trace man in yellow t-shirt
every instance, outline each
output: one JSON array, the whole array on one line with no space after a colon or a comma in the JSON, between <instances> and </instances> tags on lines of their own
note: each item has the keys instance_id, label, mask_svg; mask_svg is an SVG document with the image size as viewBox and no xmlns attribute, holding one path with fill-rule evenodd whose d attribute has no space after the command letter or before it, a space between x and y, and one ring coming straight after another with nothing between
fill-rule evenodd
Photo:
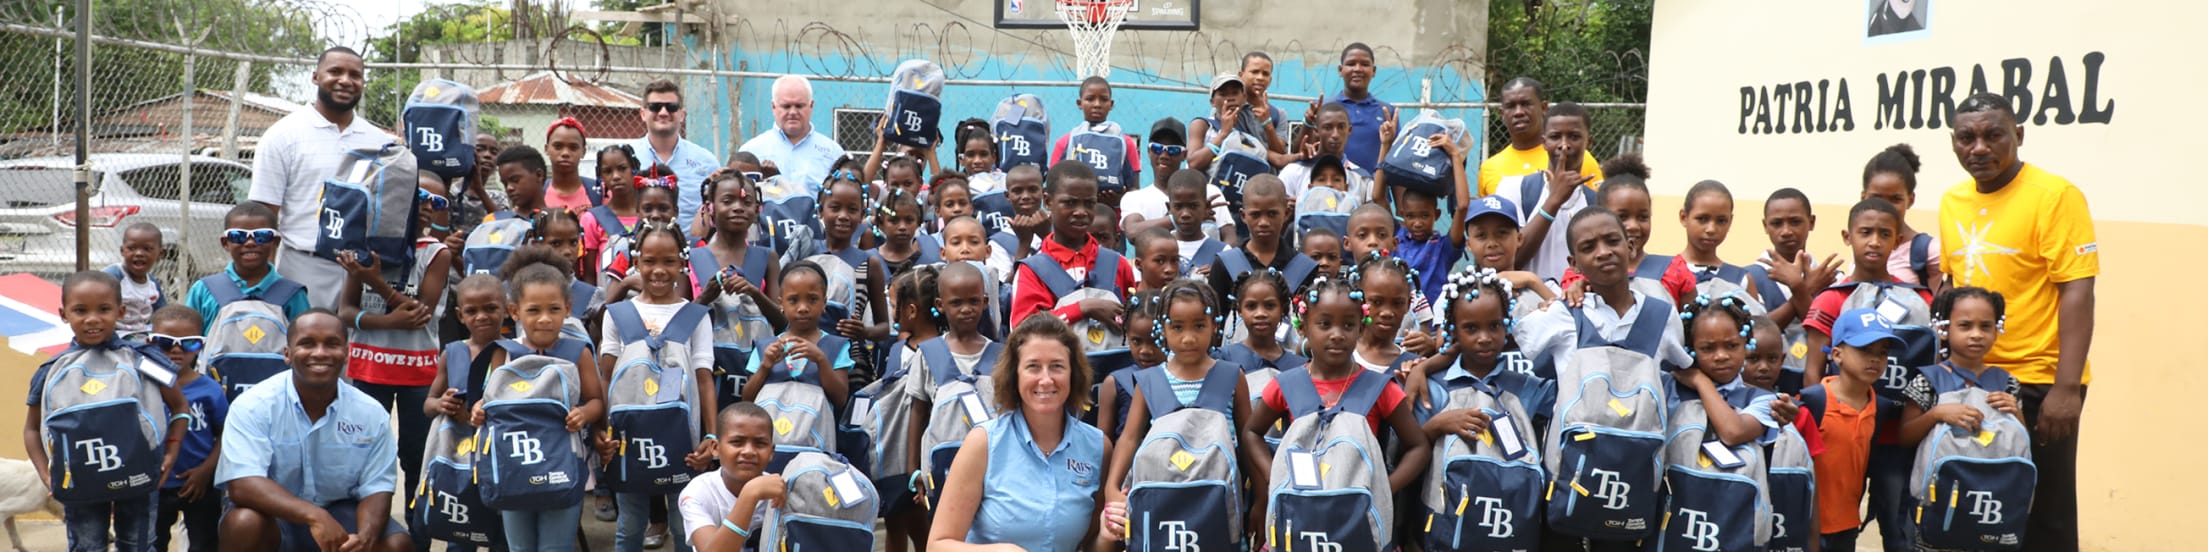
<instances>
[{"instance_id":1,"label":"man in yellow t-shirt","mask_svg":"<svg viewBox=\"0 0 2208 552\"><path fill-rule=\"evenodd\" d=\"M2025 550L2077 551L2076 438L2079 417L2090 376L2087 360L2094 323L2094 283L2099 271L2095 231L2084 194L2065 179L2019 160L2017 151L2025 131L2003 96L1983 92L1967 98L1955 111L1951 125L1953 152L1971 178L1946 191L1940 205L1941 268L1955 287L1974 286L1999 292L2006 300L2005 330L1987 356L1986 363L2004 367L2023 384L2019 396L2026 423L2033 432L2033 454L2039 477L2029 517Z\"/></svg>"},{"instance_id":2,"label":"man in yellow t-shirt","mask_svg":"<svg viewBox=\"0 0 2208 552\"><path fill-rule=\"evenodd\" d=\"M1504 83L1501 94L1502 116L1509 130L1511 140L1508 146L1479 164L1477 196L1483 197L1495 194L1497 186L1503 178L1534 173L1548 168L1548 154L1544 148L1542 135L1545 130L1546 112L1550 105L1543 96L1543 84L1530 77L1518 77ZM1582 174L1591 175L1590 187L1604 179L1599 167L1600 162L1587 152L1584 156Z\"/></svg>"}]
</instances>

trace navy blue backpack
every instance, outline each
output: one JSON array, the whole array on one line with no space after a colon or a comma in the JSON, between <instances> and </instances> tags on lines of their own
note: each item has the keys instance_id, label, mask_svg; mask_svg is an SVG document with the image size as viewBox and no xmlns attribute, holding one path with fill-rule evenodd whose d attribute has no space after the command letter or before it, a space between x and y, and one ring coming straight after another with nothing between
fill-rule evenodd
<instances>
[{"instance_id":1,"label":"navy blue backpack","mask_svg":"<svg viewBox=\"0 0 2208 552\"><path fill-rule=\"evenodd\" d=\"M440 415L432 421L431 431L424 445L424 456L419 484L412 500L409 522L416 524L431 539L488 547L503 540L503 523L500 513L485 505L481 497L480 485L473 472L475 464L482 460L474 428L462 420ZM488 368L489 349L471 360L469 345L463 340L446 345L443 357L449 388L460 390L463 403L470 403L480 391L469 386L470 376L481 376L477 368Z\"/></svg>"},{"instance_id":2,"label":"navy blue backpack","mask_svg":"<svg viewBox=\"0 0 2208 552\"><path fill-rule=\"evenodd\" d=\"M933 147L940 134L938 130L943 106L940 99L945 82L944 71L936 64L926 60L915 59L902 62L891 75L891 92L884 114L890 123L883 132L882 138L896 144L922 148Z\"/></svg>"},{"instance_id":3,"label":"navy blue backpack","mask_svg":"<svg viewBox=\"0 0 2208 552\"><path fill-rule=\"evenodd\" d=\"M449 182L472 176L476 160L475 147L479 102L473 90L466 85L446 79L432 79L420 82L409 95L403 107L402 118L407 143L422 170L438 174ZM453 196L458 197L458 187Z\"/></svg>"},{"instance_id":4,"label":"navy blue backpack","mask_svg":"<svg viewBox=\"0 0 2208 552\"><path fill-rule=\"evenodd\" d=\"M678 494L689 482L693 474L681 459L701 441L701 429L712 414L702 412L695 371L711 367L689 366L691 349L705 345L690 342L699 324L707 323L707 307L685 302L654 336L633 301L622 301L607 307L607 314L624 346L605 384L606 425L619 443L615 457L603 459L607 469L600 485L617 491L656 494Z\"/></svg>"},{"instance_id":5,"label":"navy blue backpack","mask_svg":"<svg viewBox=\"0 0 2208 552\"><path fill-rule=\"evenodd\" d=\"M581 383L577 365L569 360L590 353L585 343L562 337L550 351L537 351L509 339L497 343L508 352L509 362L493 369L485 378L482 406L487 418L475 437L485 458L473 466L484 504L498 510L542 511L580 503L590 468L583 433L567 431L564 420L572 408L581 403Z\"/></svg>"},{"instance_id":6,"label":"navy blue backpack","mask_svg":"<svg viewBox=\"0 0 2208 552\"><path fill-rule=\"evenodd\" d=\"M1010 96L1000 101L991 119L991 129L997 143L998 157L997 171L1007 171L1017 166L1031 164L1039 167L1047 165L1049 160L1049 122L1040 99L1036 95L1023 93ZM981 209L977 199L977 213Z\"/></svg>"}]
</instances>

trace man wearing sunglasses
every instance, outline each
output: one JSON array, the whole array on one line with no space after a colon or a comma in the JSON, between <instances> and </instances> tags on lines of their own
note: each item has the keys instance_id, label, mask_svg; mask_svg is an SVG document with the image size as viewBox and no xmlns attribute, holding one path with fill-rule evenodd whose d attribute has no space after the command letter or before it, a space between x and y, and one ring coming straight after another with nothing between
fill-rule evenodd
<instances>
[{"instance_id":1,"label":"man wearing sunglasses","mask_svg":"<svg viewBox=\"0 0 2208 552\"><path fill-rule=\"evenodd\" d=\"M797 75L786 75L777 79L772 86L772 104L776 128L765 132L745 142L740 149L776 166L785 180L803 183L816 189L822 183L837 160L845 155L845 149L831 138L816 132L811 120L814 106L813 90L808 79Z\"/></svg>"},{"instance_id":2,"label":"man wearing sunglasses","mask_svg":"<svg viewBox=\"0 0 2208 552\"><path fill-rule=\"evenodd\" d=\"M1127 236L1152 228L1170 228L1172 223L1168 208L1168 197L1165 190L1168 177L1181 169L1186 160L1188 152L1185 135L1186 124L1169 117L1155 122L1149 134L1146 154L1153 181L1151 185L1127 192L1121 199L1120 227ZM1221 226L1206 231L1207 235L1225 240L1235 232L1223 193L1215 185L1207 185L1206 198L1213 207L1213 221Z\"/></svg>"},{"instance_id":3,"label":"man wearing sunglasses","mask_svg":"<svg viewBox=\"0 0 2208 552\"><path fill-rule=\"evenodd\" d=\"M677 180L677 221L681 228L690 229L703 203L700 191L706 177L721 166L719 159L709 150L682 137L686 119L681 88L672 81L660 78L645 86L644 105L638 115L649 131L633 145L637 158L636 172L640 174L655 163L664 164L673 169Z\"/></svg>"},{"instance_id":4,"label":"man wearing sunglasses","mask_svg":"<svg viewBox=\"0 0 2208 552\"><path fill-rule=\"evenodd\" d=\"M317 93L313 108L288 114L265 131L257 147L249 199L266 205L278 213L277 228L283 238L275 259L279 274L305 285L312 305L333 309L345 274L335 262L313 256L321 207L320 195L325 181L335 176L338 166L353 149L375 149L395 139L354 114L364 86L364 64L358 52L340 45L325 50L319 57L312 78Z\"/></svg>"}]
</instances>

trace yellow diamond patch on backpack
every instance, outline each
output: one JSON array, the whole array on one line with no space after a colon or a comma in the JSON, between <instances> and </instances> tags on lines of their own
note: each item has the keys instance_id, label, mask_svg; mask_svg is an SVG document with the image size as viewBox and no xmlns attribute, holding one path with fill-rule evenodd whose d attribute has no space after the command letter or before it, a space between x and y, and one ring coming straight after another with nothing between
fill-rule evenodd
<instances>
[{"instance_id":1,"label":"yellow diamond patch on backpack","mask_svg":"<svg viewBox=\"0 0 2208 552\"><path fill-rule=\"evenodd\" d=\"M646 395L655 395L658 393L660 386L655 379L646 379L643 386Z\"/></svg>"},{"instance_id":2,"label":"yellow diamond patch on backpack","mask_svg":"<svg viewBox=\"0 0 2208 552\"><path fill-rule=\"evenodd\" d=\"M1106 336L1105 332L1101 327L1091 326L1087 332L1087 336L1090 342L1097 344L1102 344Z\"/></svg>"},{"instance_id":3,"label":"yellow diamond patch on backpack","mask_svg":"<svg viewBox=\"0 0 2208 552\"><path fill-rule=\"evenodd\" d=\"M774 429L778 435L787 435L794 430L794 422L786 418L778 418L774 423Z\"/></svg>"},{"instance_id":4,"label":"yellow diamond patch on backpack","mask_svg":"<svg viewBox=\"0 0 2208 552\"><path fill-rule=\"evenodd\" d=\"M526 393L533 389L533 386L527 381L517 381L507 386L511 389L517 392Z\"/></svg>"},{"instance_id":5,"label":"yellow diamond patch on backpack","mask_svg":"<svg viewBox=\"0 0 2208 552\"><path fill-rule=\"evenodd\" d=\"M90 380L79 388L87 395L95 395L108 387L106 384L98 380Z\"/></svg>"},{"instance_id":6,"label":"yellow diamond patch on backpack","mask_svg":"<svg viewBox=\"0 0 2208 552\"><path fill-rule=\"evenodd\" d=\"M823 487L822 493L826 503L832 507L840 507L840 501L833 487Z\"/></svg>"},{"instance_id":7,"label":"yellow diamond patch on backpack","mask_svg":"<svg viewBox=\"0 0 2208 552\"><path fill-rule=\"evenodd\" d=\"M502 235L502 230L493 230L488 236L488 240L492 243L499 243L503 242Z\"/></svg>"},{"instance_id":8,"label":"yellow diamond patch on backpack","mask_svg":"<svg viewBox=\"0 0 2208 552\"><path fill-rule=\"evenodd\" d=\"M1805 358L1808 351L1807 346L1805 342L1796 342L1790 350L1790 354L1793 358L1800 359Z\"/></svg>"},{"instance_id":9,"label":"yellow diamond patch on backpack","mask_svg":"<svg viewBox=\"0 0 2208 552\"><path fill-rule=\"evenodd\" d=\"M455 447L455 455L465 455L473 452L474 444L473 436L461 439Z\"/></svg>"},{"instance_id":10,"label":"yellow diamond patch on backpack","mask_svg":"<svg viewBox=\"0 0 2208 552\"><path fill-rule=\"evenodd\" d=\"M250 326L241 334L251 343L257 345L262 339L266 337L266 333L257 323Z\"/></svg>"},{"instance_id":11,"label":"yellow diamond patch on backpack","mask_svg":"<svg viewBox=\"0 0 2208 552\"><path fill-rule=\"evenodd\" d=\"M1193 455L1184 450L1182 451L1177 451L1169 457L1169 461L1179 470L1186 471L1195 460Z\"/></svg>"}]
</instances>

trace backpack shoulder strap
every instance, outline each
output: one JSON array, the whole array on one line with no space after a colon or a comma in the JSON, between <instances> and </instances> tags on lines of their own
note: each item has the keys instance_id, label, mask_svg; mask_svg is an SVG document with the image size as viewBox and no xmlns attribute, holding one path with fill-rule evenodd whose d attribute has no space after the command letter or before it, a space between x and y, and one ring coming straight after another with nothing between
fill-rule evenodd
<instances>
[{"instance_id":1,"label":"backpack shoulder strap","mask_svg":"<svg viewBox=\"0 0 2208 552\"><path fill-rule=\"evenodd\" d=\"M764 288L769 265L775 255L770 249L764 248L746 247L746 256L741 269L745 276L752 281L755 287Z\"/></svg>"},{"instance_id":2,"label":"backpack shoulder strap","mask_svg":"<svg viewBox=\"0 0 2208 552\"><path fill-rule=\"evenodd\" d=\"M534 350L514 339L507 338L495 341L494 345L507 351L510 361L518 357L534 354Z\"/></svg>"},{"instance_id":3,"label":"backpack shoulder strap","mask_svg":"<svg viewBox=\"0 0 2208 552\"><path fill-rule=\"evenodd\" d=\"M1808 408L1812 419L1821 427L1824 423L1823 417L1826 410L1829 395L1823 385L1814 385L1802 390L1799 395L1801 405Z\"/></svg>"},{"instance_id":4,"label":"backpack shoulder strap","mask_svg":"<svg viewBox=\"0 0 2208 552\"><path fill-rule=\"evenodd\" d=\"M1194 253L1190 261L1190 265L1195 268L1205 267L1212 265L1214 260L1221 258L1225 244L1215 239L1207 239ZM1246 265L1243 270L1247 270Z\"/></svg>"},{"instance_id":5,"label":"backpack shoulder strap","mask_svg":"<svg viewBox=\"0 0 2208 552\"><path fill-rule=\"evenodd\" d=\"M1917 275L1920 282L1924 281L1928 263L1931 257L1930 248L1932 237L1929 233L1920 232L1911 240L1908 259L1909 269Z\"/></svg>"},{"instance_id":6,"label":"backpack shoulder strap","mask_svg":"<svg viewBox=\"0 0 2208 552\"><path fill-rule=\"evenodd\" d=\"M220 272L203 277L200 281L213 299L219 305L235 302L245 298L245 294L227 274Z\"/></svg>"},{"instance_id":7,"label":"backpack shoulder strap","mask_svg":"<svg viewBox=\"0 0 2208 552\"><path fill-rule=\"evenodd\" d=\"M708 247L693 247L688 250L691 273L697 278L700 285L709 285L713 278L723 268L717 258Z\"/></svg>"},{"instance_id":8,"label":"backpack shoulder strap","mask_svg":"<svg viewBox=\"0 0 2208 552\"><path fill-rule=\"evenodd\" d=\"M1667 330L1669 319L1673 314L1673 306L1665 301L1651 297L1643 298L1639 311L1634 321L1634 326L1618 345L1624 348L1645 354L1653 358L1657 356L1664 332Z\"/></svg>"},{"instance_id":9,"label":"backpack shoulder strap","mask_svg":"<svg viewBox=\"0 0 2208 552\"><path fill-rule=\"evenodd\" d=\"M120 263L109 265L101 270L104 273L119 280L126 278L122 267Z\"/></svg>"},{"instance_id":10,"label":"backpack shoulder strap","mask_svg":"<svg viewBox=\"0 0 2208 552\"><path fill-rule=\"evenodd\" d=\"M661 330L661 342L670 343L688 344L688 340L694 335L696 327L708 316L709 311L705 306L692 302L684 302Z\"/></svg>"},{"instance_id":11,"label":"backpack shoulder strap","mask_svg":"<svg viewBox=\"0 0 2208 552\"><path fill-rule=\"evenodd\" d=\"M1315 383L1308 371L1299 369L1280 373L1275 378L1274 382L1289 410L1290 417L1300 417L1314 413L1324 408L1324 404L1315 387Z\"/></svg>"},{"instance_id":12,"label":"backpack shoulder strap","mask_svg":"<svg viewBox=\"0 0 2208 552\"><path fill-rule=\"evenodd\" d=\"M446 380L449 389L459 390L465 394L468 390L467 382L470 376L470 368L473 363L467 342L463 340L447 344L443 352L443 364L446 371Z\"/></svg>"},{"instance_id":13,"label":"backpack shoulder strap","mask_svg":"<svg viewBox=\"0 0 2208 552\"><path fill-rule=\"evenodd\" d=\"M1086 276L1086 286L1108 291L1117 296L1122 294L1117 277L1123 257L1116 251L1102 247L1098 244L1096 258L1092 267Z\"/></svg>"},{"instance_id":14,"label":"backpack shoulder strap","mask_svg":"<svg viewBox=\"0 0 2208 552\"><path fill-rule=\"evenodd\" d=\"M888 365L882 369L884 375L880 380L893 384L908 373L903 364L903 359L909 346L905 340L899 340L892 343L885 355Z\"/></svg>"},{"instance_id":15,"label":"backpack shoulder strap","mask_svg":"<svg viewBox=\"0 0 2208 552\"><path fill-rule=\"evenodd\" d=\"M987 344L982 352L976 368L976 374L991 374L997 361L1005 346L999 342L992 341Z\"/></svg>"},{"instance_id":16,"label":"backpack shoulder strap","mask_svg":"<svg viewBox=\"0 0 2208 552\"><path fill-rule=\"evenodd\" d=\"M1222 413L1230 417L1234 415L1234 406L1240 398L1234 394L1235 384L1242 378L1243 369L1239 363L1225 361L1215 361L1215 366L1207 373L1194 406Z\"/></svg>"},{"instance_id":17,"label":"backpack shoulder strap","mask_svg":"<svg viewBox=\"0 0 2208 552\"><path fill-rule=\"evenodd\" d=\"M1742 267L1730 264L1721 264L1718 268L1715 274L1716 278L1730 282L1742 283L1746 276L1746 272Z\"/></svg>"},{"instance_id":18,"label":"backpack shoulder strap","mask_svg":"<svg viewBox=\"0 0 2208 552\"><path fill-rule=\"evenodd\" d=\"M1048 289L1056 299L1072 294L1081 284L1074 280L1066 271L1063 265L1046 254L1037 253L1021 261Z\"/></svg>"},{"instance_id":19,"label":"backpack shoulder strap","mask_svg":"<svg viewBox=\"0 0 2208 552\"><path fill-rule=\"evenodd\" d=\"M1133 377L1135 386L1144 394L1144 403L1148 410L1149 419L1153 420L1188 406L1180 402L1173 390L1163 365L1134 371Z\"/></svg>"},{"instance_id":20,"label":"backpack shoulder strap","mask_svg":"<svg viewBox=\"0 0 2208 552\"><path fill-rule=\"evenodd\" d=\"M1655 279L1660 279L1668 269L1673 257L1668 255L1646 255L1637 266L1633 275L1635 277Z\"/></svg>"},{"instance_id":21,"label":"backpack shoulder strap","mask_svg":"<svg viewBox=\"0 0 2208 552\"><path fill-rule=\"evenodd\" d=\"M629 229L620 220L618 216L609 206L600 205L592 208L588 212L598 223L603 231L610 235L625 236L629 234Z\"/></svg>"},{"instance_id":22,"label":"backpack shoulder strap","mask_svg":"<svg viewBox=\"0 0 2208 552\"><path fill-rule=\"evenodd\" d=\"M269 283L260 294L261 299L281 306L288 304L291 298L306 291L303 285L293 280L281 278Z\"/></svg>"},{"instance_id":23,"label":"backpack shoulder strap","mask_svg":"<svg viewBox=\"0 0 2208 552\"><path fill-rule=\"evenodd\" d=\"M1216 252L1216 260L1225 270L1230 282L1236 281L1243 275L1252 270L1252 260L1241 250L1226 250ZM1216 244L1224 247L1220 242L1212 241L1205 244L1206 249ZM1199 257L1203 253L1199 250Z\"/></svg>"},{"instance_id":24,"label":"backpack shoulder strap","mask_svg":"<svg viewBox=\"0 0 2208 552\"><path fill-rule=\"evenodd\" d=\"M957 369L954 358L945 341L941 337L919 343L918 351L922 356L926 368L937 386L941 385L964 376Z\"/></svg>"},{"instance_id":25,"label":"backpack shoulder strap","mask_svg":"<svg viewBox=\"0 0 2208 552\"><path fill-rule=\"evenodd\" d=\"M1012 255L1017 253L1018 248L1017 236L1009 232L998 231L990 236L990 241L1005 251L1006 255Z\"/></svg>"},{"instance_id":26,"label":"backpack shoulder strap","mask_svg":"<svg viewBox=\"0 0 2208 552\"><path fill-rule=\"evenodd\" d=\"M914 239L918 252L917 263L922 264L934 264L942 262L940 252L941 246L935 237L927 234L918 234Z\"/></svg>"},{"instance_id":27,"label":"backpack shoulder strap","mask_svg":"<svg viewBox=\"0 0 2208 552\"><path fill-rule=\"evenodd\" d=\"M601 206L604 202L603 197L603 193L598 185L598 180L590 177L581 177L582 183L588 200L595 208Z\"/></svg>"},{"instance_id":28,"label":"backpack shoulder strap","mask_svg":"<svg viewBox=\"0 0 2208 552\"><path fill-rule=\"evenodd\" d=\"M1290 251L1291 257L1283 273L1284 278L1292 294L1294 289L1299 289L1305 285L1306 281L1318 267L1315 261L1297 252Z\"/></svg>"},{"instance_id":29,"label":"backpack shoulder strap","mask_svg":"<svg viewBox=\"0 0 2208 552\"><path fill-rule=\"evenodd\" d=\"M618 339L624 344L636 343L647 339L649 334L633 301L623 301L606 306L606 313L613 323Z\"/></svg>"},{"instance_id":30,"label":"backpack shoulder strap","mask_svg":"<svg viewBox=\"0 0 2208 552\"><path fill-rule=\"evenodd\" d=\"M1546 186L1546 174L1539 171L1520 176L1518 205L1521 220L1527 220L1534 215L1542 203L1542 194Z\"/></svg>"},{"instance_id":31,"label":"backpack shoulder strap","mask_svg":"<svg viewBox=\"0 0 2208 552\"><path fill-rule=\"evenodd\" d=\"M1369 417L1373 414L1372 410L1390 382L1390 378L1377 372L1360 369L1355 379L1343 393L1337 404L1337 409L1343 412L1356 414ZM1389 413L1380 413L1384 416Z\"/></svg>"},{"instance_id":32,"label":"backpack shoulder strap","mask_svg":"<svg viewBox=\"0 0 2208 552\"><path fill-rule=\"evenodd\" d=\"M1761 265L1750 265L1742 269L1751 280L1750 284L1756 287L1759 295L1767 310L1774 310L1785 303L1787 297L1781 286L1770 278L1768 269Z\"/></svg>"}]
</instances>

